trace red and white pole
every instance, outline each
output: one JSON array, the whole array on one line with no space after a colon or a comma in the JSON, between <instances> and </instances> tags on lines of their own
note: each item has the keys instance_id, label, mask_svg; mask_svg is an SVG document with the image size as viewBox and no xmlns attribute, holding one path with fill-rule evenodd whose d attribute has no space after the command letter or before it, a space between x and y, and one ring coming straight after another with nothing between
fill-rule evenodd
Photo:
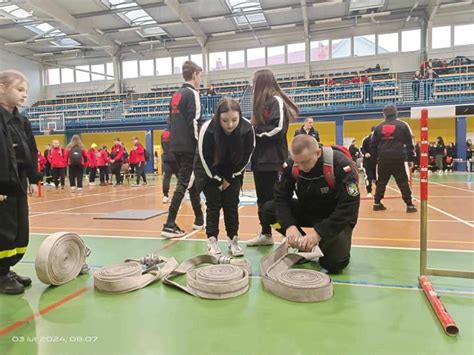
<instances>
[{"instance_id":1,"label":"red and white pole","mask_svg":"<svg viewBox=\"0 0 474 355\"><path fill-rule=\"evenodd\" d=\"M427 213L428 203L428 110L424 108L421 112L420 127L420 197L421 205L420 228L420 270L419 283L424 293L435 312L438 319L447 335L451 336L455 336L460 332L454 321L445 308L436 292L426 276L427 272L427 231L428 217Z\"/></svg>"}]
</instances>

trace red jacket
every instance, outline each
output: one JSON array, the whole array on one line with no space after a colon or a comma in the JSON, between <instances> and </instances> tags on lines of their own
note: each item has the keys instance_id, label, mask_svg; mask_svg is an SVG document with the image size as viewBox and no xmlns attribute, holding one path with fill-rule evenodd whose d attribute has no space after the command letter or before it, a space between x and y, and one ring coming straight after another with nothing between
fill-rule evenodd
<instances>
[{"instance_id":1,"label":"red jacket","mask_svg":"<svg viewBox=\"0 0 474 355\"><path fill-rule=\"evenodd\" d=\"M48 156L48 160L50 163L52 168L64 168L67 166L66 153L64 149L60 147L52 147Z\"/></svg>"},{"instance_id":2,"label":"red jacket","mask_svg":"<svg viewBox=\"0 0 474 355\"><path fill-rule=\"evenodd\" d=\"M119 145L114 145L111 149L110 156L111 160L113 160L117 162L119 161L123 161L123 154L124 150L122 145L118 144Z\"/></svg>"},{"instance_id":3,"label":"red jacket","mask_svg":"<svg viewBox=\"0 0 474 355\"><path fill-rule=\"evenodd\" d=\"M136 164L138 163L137 158L136 150L134 149L132 149L129 154L129 164Z\"/></svg>"},{"instance_id":4,"label":"red jacket","mask_svg":"<svg viewBox=\"0 0 474 355\"><path fill-rule=\"evenodd\" d=\"M42 152L38 152L38 157L37 155L38 163L38 172L42 173L44 171L44 167L47 161L47 159L40 153Z\"/></svg>"},{"instance_id":5,"label":"red jacket","mask_svg":"<svg viewBox=\"0 0 474 355\"><path fill-rule=\"evenodd\" d=\"M88 153L87 149L83 149L82 152L81 161L81 165L86 166L88 161ZM66 149L65 152L65 158L68 165L70 165L69 158L69 149Z\"/></svg>"},{"instance_id":6,"label":"red jacket","mask_svg":"<svg viewBox=\"0 0 474 355\"><path fill-rule=\"evenodd\" d=\"M103 167L108 165L109 161L109 155L107 151L108 150L103 149L98 152L97 163L96 165L99 167Z\"/></svg>"},{"instance_id":7,"label":"red jacket","mask_svg":"<svg viewBox=\"0 0 474 355\"><path fill-rule=\"evenodd\" d=\"M98 153L95 149L91 148L88 153L88 167L94 168L97 167L97 159Z\"/></svg>"},{"instance_id":8,"label":"red jacket","mask_svg":"<svg viewBox=\"0 0 474 355\"><path fill-rule=\"evenodd\" d=\"M145 162L145 150L142 144L140 143L136 143L135 147L132 150L134 153L136 163Z\"/></svg>"}]
</instances>

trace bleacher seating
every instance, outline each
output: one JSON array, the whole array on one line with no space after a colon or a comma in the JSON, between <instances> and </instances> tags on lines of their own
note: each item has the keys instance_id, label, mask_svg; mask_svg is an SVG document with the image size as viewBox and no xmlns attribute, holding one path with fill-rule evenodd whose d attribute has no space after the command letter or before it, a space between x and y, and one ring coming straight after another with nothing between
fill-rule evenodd
<instances>
[{"instance_id":1,"label":"bleacher seating","mask_svg":"<svg viewBox=\"0 0 474 355\"><path fill-rule=\"evenodd\" d=\"M301 114L311 114L324 111L333 111L343 109L363 109L373 107L380 107L388 103L413 104L414 100L410 73L392 73L385 69L372 72L355 72L347 71L336 73L325 73L317 74L310 78L284 76L278 78L281 88L299 105ZM147 122L164 123L169 113L169 104L172 94L178 87L153 87L150 92L118 94L110 93L64 94L55 99L39 101L26 112L34 126L41 115L63 113L67 124L71 126L83 123L90 125L103 123L108 120L122 122ZM456 73L452 67L444 67L447 71L434 80L422 80L420 86L420 96L417 103L436 102L442 103L474 100L474 64L463 65L455 67ZM216 104L221 97L228 96L239 99L249 86L248 80L240 79L238 80L213 83L217 95L207 96L205 88L201 90L202 113L205 118L212 116ZM332 79L329 83L328 78Z\"/></svg>"}]
</instances>

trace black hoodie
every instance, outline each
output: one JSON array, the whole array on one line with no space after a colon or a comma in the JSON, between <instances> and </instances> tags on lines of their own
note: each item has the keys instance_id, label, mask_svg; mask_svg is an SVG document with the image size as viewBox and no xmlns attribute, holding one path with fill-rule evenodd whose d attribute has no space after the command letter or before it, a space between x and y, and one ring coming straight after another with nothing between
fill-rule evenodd
<instances>
[{"instance_id":1,"label":"black hoodie","mask_svg":"<svg viewBox=\"0 0 474 355\"><path fill-rule=\"evenodd\" d=\"M224 179L230 182L234 179L238 178L242 178L245 168L250 159L255 147L255 134L252 126L247 119L241 118L239 124L230 136L226 136L225 143L226 158L224 162L216 166L214 163L215 142L214 133L215 128L212 120L207 121L203 126L199 135L198 146L198 153L195 158L195 164L194 168L196 188L201 191L208 182L212 181L218 185L220 185ZM232 153L235 148L237 140L241 140L242 153L240 157L239 161L232 161Z\"/></svg>"},{"instance_id":2,"label":"black hoodie","mask_svg":"<svg viewBox=\"0 0 474 355\"><path fill-rule=\"evenodd\" d=\"M371 154L378 160L400 160L412 162L414 157L414 148L412 136L412 132L408 124L397 119L395 115L388 117L375 128L371 143Z\"/></svg>"}]
</instances>

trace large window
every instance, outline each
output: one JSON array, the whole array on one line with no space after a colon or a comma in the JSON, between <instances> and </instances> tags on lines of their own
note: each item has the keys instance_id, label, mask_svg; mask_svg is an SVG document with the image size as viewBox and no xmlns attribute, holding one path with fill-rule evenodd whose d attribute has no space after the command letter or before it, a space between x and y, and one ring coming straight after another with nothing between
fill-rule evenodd
<instances>
[{"instance_id":1,"label":"large window","mask_svg":"<svg viewBox=\"0 0 474 355\"><path fill-rule=\"evenodd\" d=\"M357 56L375 55L376 48L375 41L375 36L373 33L372 35L356 36L354 38L354 55Z\"/></svg>"},{"instance_id":2,"label":"large window","mask_svg":"<svg viewBox=\"0 0 474 355\"><path fill-rule=\"evenodd\" d=\"M60 69L58 68L54 68L52 69L48 69L47 74L48 72L48 84L51 85L55 85L60 84Z\"/></svg>"},{"instance_id":3,"label":"large window","mask_svg":"<svg viewBox=\"0 0 474 355\"><path fill-rule=\"evenodd\" d=\"M184 63L185 62L189 60L189 57L187 56L182 56L178 57L173 57L173 72L174 74L178 74L182 73L182 66Z\"/></svg>"},{"instance_id":4,"label":"large window","mask_svg":"<svg viewBox=\"0 0 474 355\"><path fill-rule=\"evenodd\" d=\"M289 44L287 47L287 62L288 64L295 63L300 63L305 62L305 43L303 42L304 43L299 43Z\"/></svg>"},{"instance_id":5,"label":"large window","mask_svg":"<svg viewBox=\"0 0 474 355\"><path fill-rule=\"evenodd\" d=\"M332 40L332 58L340 58L347 57L351 56L351 38L343 38L345 39L340 39Z\"/></svg>"},{"instance_id":6,"label":"large window","mask_svg":"<svg viewBox=\"0 0 474 355\"><path fill-rule=\"evenodd\" d=\"M76 66L75 69L76 78L76 82L80 83L81 82L88 82L91 80L90 77L90 69L89 65L85 65L81 66Z\"/></svg>"},{"instance_id":7,"label":"large window","mask_svg":"<svg viewBox=\"0 0 474 355\"><path fill-rule=\"evenodd\" d=\"M101 64L97 65L93 65L92 64L91 69L92 75L91 73L92 79L92 81L104 80L105 78L105 68L104 64Z\"/></svg>"},{"instance_id":8,"label":"large window","mask_svg":"<svg viewBox=\"0 0 474 355\"><path fill-rule=\"evenodd\" d=\"M170 57L165 57L163 58L158 58L155 60L156 70L156 75L160 76L167 75L171 75L172 73L172 58Z\"/></svg>"},{"instance_id":9,"label":"large window","mask_svg":"<svg viewBox=\"0 0 474 355\"><path fill-rule=\"evenodd\" d=\"M209 54L209 65L210 71L221 70L225 70L227 66L226 56L226 52L215 52Z\"/></svg>"},{"instance_id":10,"label":"large window","mask_svg":"<svg viewBox=\"0 0 474 355\"><path fill-rule=\"evenodd\" d=\"M61 71L61 82L64 83L74 83L74 70L69 68L62 68Z\"/></svg>"},{"instance_id":11,"label":"large window","mask_svg":"<svg viewBox=\"0 0 474 355\"><path fill-rule=\"evenodd\" d=\"M432 30L432 38L431 36L432 42L432 49L451 47L451 26L443 26L441 27L433 27Z\"/></svg>"},{"instance_id":12,"label":"large window","mask_svg":"<svg viewBox=\"0 0 474 355\"><path fill-rule=\"evenodd\" d=\"M267 47L267 61L268 65L272 65L285 64L285 46L277 46L275 47Z\"/></svg>"},{"instance_id":13,"label":"large window","mask_svg":"<svg viewBox=\"0 0 474 355\"><path fill-rule=\"evenodd\" d=\"M454 26L454 45L465 45L474 44L474 24L469 24L467 25Z\"/></svg>"},{"instance_id":14,"label":"large window","mask_svg":"<svg viewBox=\"0 0 474 355\"><path fill-rule=\"evenodd\" d=\"M265 47L258 47L260 48L255 48L247 49L247 67L262 67L266 65L265 56Z\"/></svg>"},{"instance_id":15,"label":"large window","mask_svg":"<svg viewBox=\"0 0 474 355\"><path fill-rule=\"evenodd\" d=\"M150 60L140 60L139 63L140 76L153 76L154 74L154 60L152 59L148 59Z\"/></svg>"},{"instance_id":16,"label":"large window","mask_svg":"<svg viewBox=\"0 0 474 355\"><path fill-rule=\"evenodd\" d=\"M414 30L402 31L402 52L412 51L416 51L420 50L420 45L421 37L420 39L421 33L419 29Z\"/></svg>"},{"instance_id":17,"label":"large window","mask_svg":"<svg viewBox=\"0 0 474 355\"><path fill-rule=\"evenodd\" d=\"M203 58L202 54L194 54L190 56L190 60L194 62L196 64L202 68L203 68Z\"/></svg>"},{"instance_id":18,"label":"large window","mask_svg":"<svg viewBox=\"0 0 474 355\"><path fill-rule=\"evenodd\" d=\"M321 40L317 41L313 41L310 43L311 55L311 61L328 60L329 58L329 40Z\"/></svg>"},{"instance_id":19,"label":"large window","mask_svg":"<svg viewBox=\"0 0 474 355\"><path fill-rule=\"evenodd\" d=\"M228 53L229 60L228 67L230 69L244 68L245 66L245 54L244 50L241 50L237 51L232 51Z\"/></svg>"},{"instance_id":20,"label":"large window","mask_svg":"<svg viewBox=\"0 0 474 355\"><path fill-rule=\"evenodd\" d=\"M108 62L110 63L106 63L106 66L107 80L110 80L114 78L114 67L112 62Z\"/></svg>"},{"instance_id":21,"label":"large window","mask_svg":"<svg viewBox=\"0 0 474 355\"><path fill-rule=\"evenodd\" d=\"M137 60L133 60L131 61L125 61L122 63L123 73L123 78L126 79L133 78L137 78L138 76L138 64Z\"/></svg>"},{"instance_id":22,"label":"large window","mask_svg":"<svg viewBox=\"0 0 474 355\"><path fill-rule=\"evenodd\" d=\"M379 34L378 37L378 52L379 54L383 53L398 52L399 50L399 37L398 33L389 33L385 34Z\"/></svg>"}]
</instances>

